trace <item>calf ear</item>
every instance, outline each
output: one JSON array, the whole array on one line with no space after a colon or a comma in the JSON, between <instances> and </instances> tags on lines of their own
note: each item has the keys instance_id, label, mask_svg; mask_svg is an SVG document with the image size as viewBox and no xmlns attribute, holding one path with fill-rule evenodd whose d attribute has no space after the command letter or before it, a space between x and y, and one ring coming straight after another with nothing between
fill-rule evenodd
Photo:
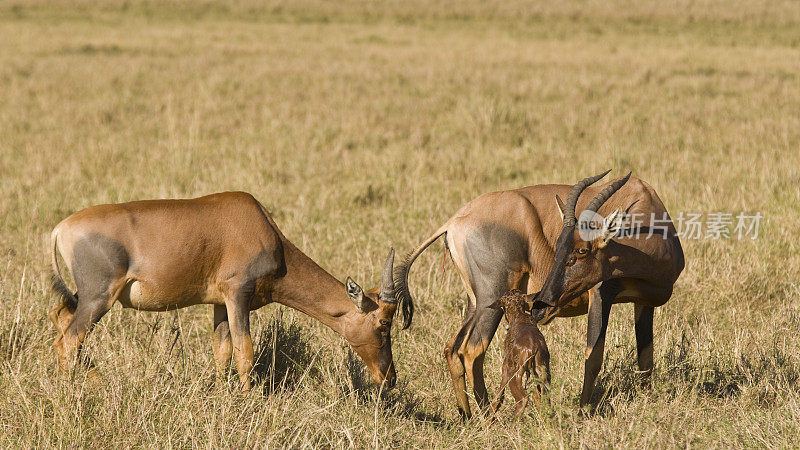
<instances>
[{"instance_id":1,"label":"calf ear","mask_svg":"<svg viewBox=\"0 0 800 450\"><path fill-rule=\"evenodd\" d=\"M621 228L623 216L619 208L617 208L604 219L603 225L599 239L598 248L603 248L607 246L608 242L617 235Z\"/></svg>"},{"instance_id":2,"label":"calf ear","mask_svg":"<svg viewBox=\"0 0 800 450\"><path fill-rule=\"evenodd\" d=\"M533 310L532 306L540 292L539 290L538 292L524 295L524 309L529 310Z\"/></svg>"},{"instance_id":3,"label":"calf ear","mask_svg":"<svg viewBox=\"0 0 800 450\"><path fill-rule=\"evenodd\" d=\"M502 303L500 302L500 298L499 298L492 303L493 304L488 305L488 308L495 309L501 309L502 307Z\"/></svg>"},{"instance_id":4,"label":"calf ear","mask_svg":"<svg viewBox=\"0 0 800 450\"><path fill-rule=\"evenodd\" d=\"M348 276L345 284L347 293L349 297L353 302L358 309L363 312L364 293L361 287Z\"/></svg>"}]
</instances>

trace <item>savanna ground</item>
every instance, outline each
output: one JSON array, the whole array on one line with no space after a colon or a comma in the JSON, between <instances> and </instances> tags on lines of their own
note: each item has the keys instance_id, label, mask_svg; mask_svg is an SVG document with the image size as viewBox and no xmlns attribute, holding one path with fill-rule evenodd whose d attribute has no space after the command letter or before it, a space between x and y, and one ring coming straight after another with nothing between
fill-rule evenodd
<instances>
[{"instance_id":1,"label":"savanna ground","mask_svg":"<svg viewBox=\"0 0 800 450\"><path fill-rule=\"evenodd\" d=\"M520 1L375 2L306 0L295 2L4 1L0 2L0 417L0 446L206 446L441 447L657 446L784 447L800 445L800 262L797 232L800 227L800 6L795 2L560 2L548 6ZM140 313L115 307L92 332L85 348L104 377L101 383L57 377L51 346L55 333L45 314L56 302L49 290L48 231L70 213L93 204L162 197L190 197L225 190L249 190L269 208L285 235L339 279L349 275L366 286L377 284L381 260L390 244L403 253L416 246L464 203L482 192L548 182L568 183L608 168L633 172L656 187L670 212L761 212L759 239L683 240L687 264L670 302L656 311L656 374L649 390L636 384L631 305L613 309L604 367L595 396L596 414L585 418L577 412L586 318L562 319L543 329L553 355L552 403L523 422L512 421L507 405L498 424L459 422L440 349L458 328L465 293L449 261L442 271L443 245L437 242L414 266L411 283L418 310L411 330L392 332L399 385L388 394L371 385L341 338L300 313L273 305L252 314L260 384L249 394L213 389L210 308L201 306L170 313ZM486 359L490 392L497 391L500 357L496 338Z\"/></svg>"}]
</instances>

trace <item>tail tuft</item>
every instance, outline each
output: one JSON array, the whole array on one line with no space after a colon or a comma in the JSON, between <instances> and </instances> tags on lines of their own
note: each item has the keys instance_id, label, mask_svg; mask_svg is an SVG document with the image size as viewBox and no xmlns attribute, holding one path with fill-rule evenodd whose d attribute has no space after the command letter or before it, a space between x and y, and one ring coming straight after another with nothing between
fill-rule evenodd
<instances>
[{"instance_id":1,"label":"tail tuft","mask_svg":"<svg viewBox=\"0 0 800 450\"><path fill-rule=\"evenodd\" d=\"M407 255L404 259L402 263L395 267L394 274L394 281L395 293L401 306L403 316L404 320L402 329L407 329L411 324L414 311L414 306L412 297L409 289L408 282L410 267L418 256L441 235L446 234L449 222L446 222L436 233L431 236L416 249Z\"/></svg>"},{"instance_id":2,"label":"tail tuft","mask_svg":"<svg viewBox=\"0 0 800 450\"><path fill-rule=\"evenodd\" d=\"M78 301L77 295L72 293L66 285L61 276L57 273L53 273L51 276L51 289L62 298L63 304L72 311L74 312L77 307Z\"/></svg>"}]
</instances>

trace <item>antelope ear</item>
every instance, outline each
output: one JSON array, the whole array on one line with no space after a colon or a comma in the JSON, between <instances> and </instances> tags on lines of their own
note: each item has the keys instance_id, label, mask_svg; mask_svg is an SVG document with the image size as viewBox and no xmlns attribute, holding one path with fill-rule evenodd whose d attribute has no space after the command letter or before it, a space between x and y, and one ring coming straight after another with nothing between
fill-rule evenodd
<instances>
[{"instance_id":1,"label":"antelope ear","mask_svg":"<svg viewBox=\"0 0 800 450\"><path fill-rule=\"evenodd\" d=\"M500 301L500 298L499 298L492 303L493 304L488 305L488 308L493 309L501 309L503 305L502 304Z\"/></svg>"},{"instance_id":2,"label":"antelope ear","mask_svg":"<svg viewBox=\"0 0 800 450\"><path fill-rule=\"evenodd\" d=\"M557 195L555 195L556 204L559 211L560 217L563 223L564 213L564 204L562 199Z\"/></svg>"},{"instance_id":3,"label":"antelope ear","mask_svg":"<svg viewBox=\"0 0 800 450\"><path fill-rule=\"evenodd\" d=\"M348 276L345 284L347 293L350 298L358 309L363 312L364 293L361 287Z\"/></svg>"},{"instance_id":4,"label":"antelope ear","mask_svg":"<svg viewBox=\"0 0 800 450\"><path fill-rule=\"evenodd\" d=\"M604 220L598 245L599 248L603 248L607 246L608 242L617 235L621 228L623 216L619 208L617 208L612 213L607 216Z\"/></svg>"}]
</instances>

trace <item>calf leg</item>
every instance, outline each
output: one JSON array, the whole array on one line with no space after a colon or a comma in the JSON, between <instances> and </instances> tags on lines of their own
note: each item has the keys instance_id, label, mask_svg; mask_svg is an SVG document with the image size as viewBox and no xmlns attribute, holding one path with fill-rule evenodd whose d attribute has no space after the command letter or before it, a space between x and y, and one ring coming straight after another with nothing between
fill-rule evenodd
<instances>
[{"instance_id":1,"label":"calf leg","mask_svg":"<svg viewBox=\"0 0 800 450\"><path fill-rule=\"evenodd\" d=\"M502 407L504 400L505 387L504 386L498 392L495 398L491 404L491 410L492 414L496 414L498 410ZM504 379L502 381L503 386L509 381Z\"/></svg>"},{"instance_id":2,"label":"calf leg","mask_svg":"<svg viewBox=\"0 0 800 450\"><path fill-rule=\"evenodd\" d=\"M549 398L546 396L549 390L551 379L549 357L549 353L540 350L535 357L535 362L533 370L539 381L539 385L537 386L537 390L545 399L549 404Z\"/></svg>"},{"instance_id":3,"label":"calf leg","mask_svg":"<svg viewBox=\"0 0 800 450\"><path fill-rule=\"evenodd\" d=\"M233 352L233 347L227 313L226 307L221 305L215 305L213 308L214 329L213 327L213 343L215 364L219 377L226 378L230 367L231 359Z\"/></svg>"},{"instance_id":4,"label":"calf leg","mask_svg":"<svg viewBox=\"0 0 800 450\"><path fill-rule=\"evenodd\" d=\"M504 361L502 369L502 378L500 388L496 396L491 405L492 414L496 414L496 413L502 405L504 400L504 395L506 387L510 381L512 374L513 368L506 364L506 361Z\"/></svg>"},{"instance_id":5,"label":"calf leg","mask_svg":"<svg viewBox=\"0 0 800 450\"><path fill-rule=\"evenodd\" d=\"M523 375L521 370L518 370L511 378L508 385L516 403L514 415L519 416L526 407L528 402L528 396L525 389L523 381Z\"/></svg>"}]
</instances>

